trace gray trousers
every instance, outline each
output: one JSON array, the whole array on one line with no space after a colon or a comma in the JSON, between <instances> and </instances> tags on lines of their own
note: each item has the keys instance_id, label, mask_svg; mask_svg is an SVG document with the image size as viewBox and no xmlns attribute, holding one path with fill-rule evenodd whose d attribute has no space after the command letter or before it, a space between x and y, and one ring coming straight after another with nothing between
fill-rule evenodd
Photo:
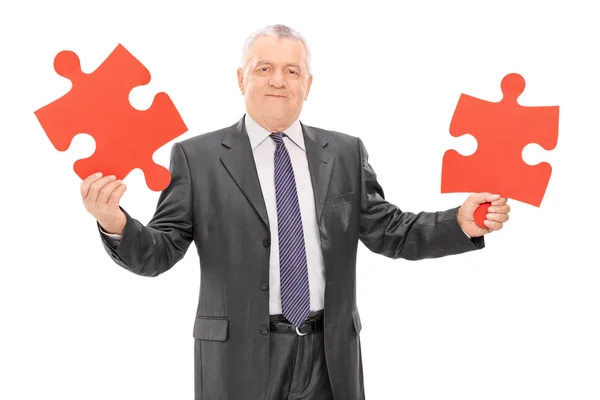
<instances>
[{"instance_id":1,"label":"gray trousers","mask_svg":"<svg viewBox=\"0 0 600 400\"><path fill-rule=\"evenodd\" d=\"M270 332L270 374L268 380L268 392L264 400L334 400L325 362L323 330L303 336L287 333ZM272 315L270 320L282 320L287 321L282 315ZM323 310L310 312L309 317L323 313Z\"/></svg>"}]
</instances>

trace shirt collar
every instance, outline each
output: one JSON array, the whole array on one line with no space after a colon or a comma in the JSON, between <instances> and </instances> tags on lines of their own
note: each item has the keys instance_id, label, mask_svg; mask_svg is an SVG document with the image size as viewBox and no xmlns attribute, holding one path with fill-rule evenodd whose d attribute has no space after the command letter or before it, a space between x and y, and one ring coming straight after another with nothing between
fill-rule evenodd
<instances>
[{"instance_id":1,"label":"shirt collar","mask_svg":"<svg viewBox=\"0 0 600 400\"><path fill-rule=\"evenodd\" d=\"M252 149L253 150L262 143L265 139L269 138L270 132L259 124L247 114L245 114L245 125L250 141ZM290 140L300 148L305 151L305 148L301 125L298 118L292 124L289 128L284 131Z\"/></svg>"}]
</instances>

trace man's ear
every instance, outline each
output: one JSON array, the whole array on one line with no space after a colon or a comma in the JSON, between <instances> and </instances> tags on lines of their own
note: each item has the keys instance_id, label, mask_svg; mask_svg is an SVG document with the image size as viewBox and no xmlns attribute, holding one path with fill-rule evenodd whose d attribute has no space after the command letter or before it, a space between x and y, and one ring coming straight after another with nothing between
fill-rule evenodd
<instances>
[{"instance_id":1,"label":"man's ear","mask_svg":"<svg viewBox=\"0 0 600 400\"><path fill-rule=\"evenodd\" d=\"M243 72L242 68L238 68L237 70L238 84L239 87L242 95L244 95L243 76L244 75Z\"/></svg>"},{"instance_id":2,"label":"man's ear","mask_svg":"<svg viewBox=\"0 0 600 400\"><path fill-rule=\"evenodd\" d=\"M313 75L311 74L308 79L307 83L307 87L306 91L305 98L304 100L306 101L310 92L311 84L312 86Z\"/></svg>"}]
</instances>

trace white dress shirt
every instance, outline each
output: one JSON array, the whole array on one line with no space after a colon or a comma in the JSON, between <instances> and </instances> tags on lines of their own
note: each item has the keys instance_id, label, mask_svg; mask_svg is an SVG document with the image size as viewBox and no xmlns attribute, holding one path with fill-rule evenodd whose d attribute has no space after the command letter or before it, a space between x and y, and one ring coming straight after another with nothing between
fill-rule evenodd
<instances>
[{"instance_id":1,"label":"white dress shirt","mask_svg":"<svg viewBox=\"0 0 600 400\"><path fill-rule=\"evenodd\" d=\"M283 140L290 157L297 187L298 199L303 226L310 291L310 310L315 311L324 309L324 298L325 284L324 265L316 216L314 195L300 122L297 120L285 131L286 135ZM273 139L269 137L270 133L247 114L245 114L245 125L249 138L268 215L271 235L270 274L269 288L270 292L270 314L281 314L279 249L277 215L274 176L274 157L276 145ZM104 233L110 242L116 246L120 242L121 235Z\"/></svg>"}]
</instances>

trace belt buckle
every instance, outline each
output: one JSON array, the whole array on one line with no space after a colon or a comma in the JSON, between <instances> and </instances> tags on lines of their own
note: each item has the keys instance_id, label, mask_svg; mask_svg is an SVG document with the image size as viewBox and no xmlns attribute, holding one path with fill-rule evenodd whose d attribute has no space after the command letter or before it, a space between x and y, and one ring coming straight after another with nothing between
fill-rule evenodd
<instances>
[{"instance_id":1,"label":"belt buckle","mask_svg":"<svg viewBox=\"0 0 600 400\"><path fill-rule=\"evenodd\" d=\"M298 336L304 336L308 334L309 333L302 333L300 332L298 327L295 327L296 332Z\"/></svg>"}]
</instances>

